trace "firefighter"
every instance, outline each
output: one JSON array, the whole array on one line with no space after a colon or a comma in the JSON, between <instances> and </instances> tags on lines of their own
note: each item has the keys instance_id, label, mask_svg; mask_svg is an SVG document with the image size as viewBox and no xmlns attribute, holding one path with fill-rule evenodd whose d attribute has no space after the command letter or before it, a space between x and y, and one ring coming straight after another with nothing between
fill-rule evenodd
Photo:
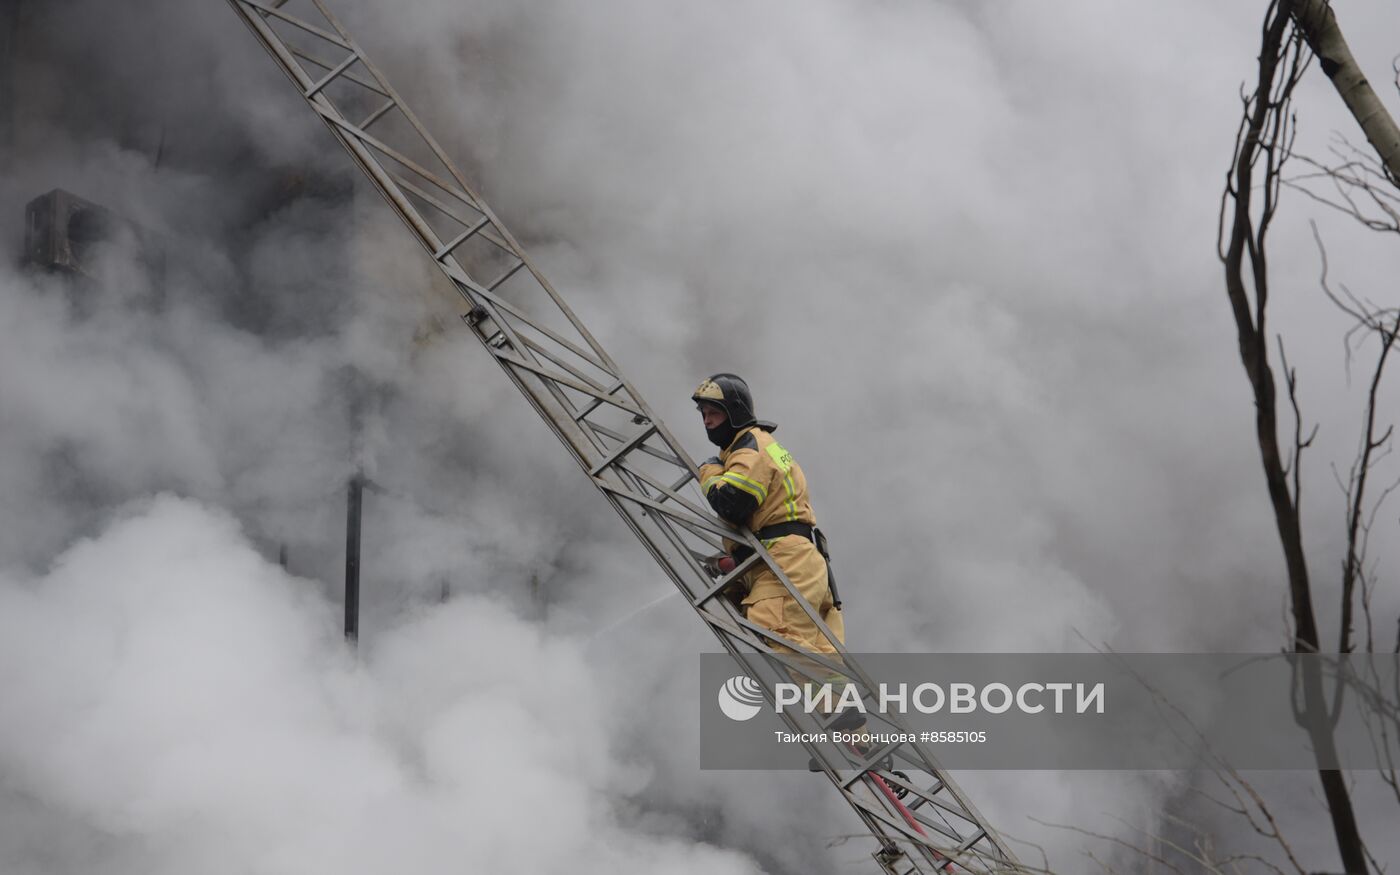
<instances>
[{"instance_id":1,"label":"firefighter","mask_svg":"<svg viewBox=\"0 0 1400 875\"><path fill-rule=\"evenodd\" d=\"M746 382L736 375L722 372L704 381L692 396L700 412L709 441L720 448L720 454L700 464L700 486L717 515L731 524L753 530L796 589L820 617L838 641L844 644L844 625L839 604L831 585L824 538L816 527L803 471L788 451L772 437L777 425L755 419L752 396ZM765 564L747 574L748 589L741 601L747 619L811 651L830 655L838 651ZM726 541L726 547L734 552L737 546ZM778 651L789 651L785 646L775 645Z\"/></svg>"}]
</instances>

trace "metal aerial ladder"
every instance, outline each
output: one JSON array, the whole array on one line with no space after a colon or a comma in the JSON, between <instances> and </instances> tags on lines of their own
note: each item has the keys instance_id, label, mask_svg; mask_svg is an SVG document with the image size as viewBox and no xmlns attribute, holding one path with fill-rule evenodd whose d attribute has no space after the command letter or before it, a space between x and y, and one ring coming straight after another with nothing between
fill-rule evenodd
<instances>
[{"instance_id":1,"label":"metal aerial ladder","mask_svg":"<svg viewBox=\"0 0 1400 875\"><path fill-rule=\"evenodd\" d=\"M729 583L765 563L844 656L840 662L812 655L809 662L851 678L868 701L875 684L844 650L751 532L737 531L714 516L692 484L698 470L682 447L453 163L322 0L227 0L465 300L464 320L702 619L752 678L771 676L790 642L747 620L723 594ZM919 743L893 743L873 750L808 748L818 764L879 844L873 858L890 875L939 872L1016 873L1024 871L1002 840ZM701 562L721 549L724 537L747 544L754 552L729 572L713 579ZM830 727L831 719L788 711L781 715L795 733Z\"/></svg>"}]
</instances>

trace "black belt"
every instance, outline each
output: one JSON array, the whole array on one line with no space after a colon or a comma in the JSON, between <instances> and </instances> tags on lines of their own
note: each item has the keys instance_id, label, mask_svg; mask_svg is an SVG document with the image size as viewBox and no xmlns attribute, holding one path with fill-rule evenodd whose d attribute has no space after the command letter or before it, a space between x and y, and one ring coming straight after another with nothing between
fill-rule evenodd
<instances>
[{"instance_id":1,"label":"black belt","mask_svg":"<svg viewBox=\"0 0 1400 875\"><path fill-rule=\"evenodd\" d=\"M815 543L814 526L809 523L790 521L774 524L755 530L754 535L761 541L773 540L788 535L800 535ZM745 545L740 544L735 546L732 554L739 563L752 554L752 550Z\"/></svg>"},{"instance_id":2,"label":"black belt","mask_svg":"<svg viewBox=\"0 0 1400 875\"><path fill-rule=\"evenodd\" d=\"M766 526L755 531L755 536L761 540L770 540L789 535L800 535L811 541L815 541L813 524L794 521L789 521Z\"/></svg>"}]
</instances>

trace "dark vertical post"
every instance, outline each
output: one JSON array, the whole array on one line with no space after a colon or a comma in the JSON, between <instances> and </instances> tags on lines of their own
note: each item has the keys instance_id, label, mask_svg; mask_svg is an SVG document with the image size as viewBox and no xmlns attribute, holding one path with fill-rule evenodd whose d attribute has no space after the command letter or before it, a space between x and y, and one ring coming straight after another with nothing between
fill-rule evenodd
<instances>
[{"instance_id":1,"label":"dark vertical post","mask_svg":"<svg viewBox=\"0 0 1400 875\"><path fill-rule=\"evenodd\" d=\"M17 61L16 52L19 43L20 11L21 0L0 0L0 167L9 160L9 153L13 146L13 135L17 121L15 117L15 82Z\"/></svg>"},{"instance_id":2,"label":"dark vertical post","mask_svg":"<svg viewBox=\"0 0 1400 875\"><path fill-rule=\"evenodd\" d=\"M362 472L357 472L349 481L347 496L347 524L344 608L344 635L351 644L357 643L359 624L359 595L361 517L364 480Z\"/></svg>"}]
</instances>

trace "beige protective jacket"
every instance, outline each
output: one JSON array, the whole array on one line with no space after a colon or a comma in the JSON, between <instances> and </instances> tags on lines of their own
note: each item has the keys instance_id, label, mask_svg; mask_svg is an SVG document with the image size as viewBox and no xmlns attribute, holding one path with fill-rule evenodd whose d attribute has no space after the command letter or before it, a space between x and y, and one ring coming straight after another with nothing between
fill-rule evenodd
<instances>
[{"instance_id":1,"label":"beige protective jacket","mask_svg":"<svg viewBox=\"0 0 1400 875\"><path fill-rule=\"evenodd\" d=\"M720 515L736 525L744 525L756 532L771 524L794 521L816 525L804 474L789 452L768 432L756 425L742 430L719 456L719 464L705 464L700 467L700 486ZM799 534L764 540L766 547L801 594L821 613L829 610L831 601L827 579L826 563L812 542ZM765 567L750 574L749 591L743 601L748 606L765 599L786 595L785 590L775 576Z\"/></svg>"}]
</instances>

